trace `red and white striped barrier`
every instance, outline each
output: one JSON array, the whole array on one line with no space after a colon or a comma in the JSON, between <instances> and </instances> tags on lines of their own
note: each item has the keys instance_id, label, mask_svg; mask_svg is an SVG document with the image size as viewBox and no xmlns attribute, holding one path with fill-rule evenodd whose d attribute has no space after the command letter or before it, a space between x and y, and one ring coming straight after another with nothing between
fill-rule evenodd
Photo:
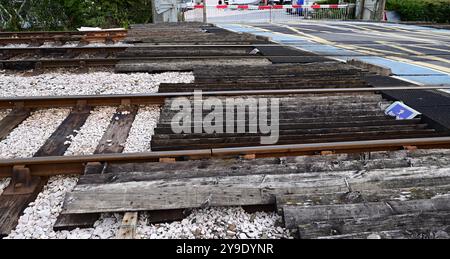
<instances>
[{"instance_id":1,"label":"red and white striped barrier","mask_svg":"<svg viewBox=\"0 0 450 259\"><path fill-rule=\"evenodd\" d=\"M330 5L267 5L263 6L249 5L213 5L209 6L209 5L206 6L207 8L226 9L234 10L238 9L243 10L260 10L281 9L295 9L299 8L310 9L335 9L346 8L350 5L348 5L328 4ZM196 5L195 4L194 9L203 9L205 6L203 5Z\"/></svg>"}]
</instances>

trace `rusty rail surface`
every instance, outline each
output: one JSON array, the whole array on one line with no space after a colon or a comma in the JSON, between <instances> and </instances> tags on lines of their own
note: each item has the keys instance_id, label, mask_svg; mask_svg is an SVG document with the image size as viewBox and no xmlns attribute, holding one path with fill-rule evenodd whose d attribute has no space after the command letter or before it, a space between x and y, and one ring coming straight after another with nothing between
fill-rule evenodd
<instances>
[{"instance_id":1,"label":"rusty rail surface","mask_svg":"<svg viewBox=\"0 0 450 259\"><path fill-rule=\"evenodd\" d=\"M27 168L33 176L50 176L64 174L82 174L85 168L88 163L104 163L104 167L109 163L119 164L130 163L159 162L161 158L169 158L185 160L231 157L253 155L257 158L262 157L280 157L302 155L314 155L324 151L335 153L370 152L388 150L398 150L413 146L419 148L450 148L450 137L439 137L435 138L423 138L401 139L361 141L326 143L281 145L232 148L209 149L186 151L173 151L121 154L104 154L81 156L36 157L32 158L6 159L0 161L0 178L9 177L13 175L13 171L17 168Z\"/></svg>"},{"instance_id":2,"label":"rusty rail surface","mask_svg":"<svg viewBox=\"0 0 450 259\"><path fill-rule=\"evenodd\" d=\"M6 109L18 107L31 108L71 107L79 105L96 106L100 106L104 105L115 106L121 105L125 103L133 105L156 104L163 104L166 98L187 97L194 97L194 92L173 92L169 93L135 94L99 95L77 96L46 96L40 97L36 96L30 97L0 97L0 109ZM202 92L203 97L214 96L250 96L261 95L272 96L306 94L350 93L373 92L401 90L427 90L450 89L450 86L403 86L401 87L377 87L355 88L331 88L309 89L292 89L270 90L253 90L231 91L207 91Z\"/></svg>"},{"instance_id":3,"label":"rusty rail surface","mask_svg":"<svg viewBox=\"0 0 450 259\"><path fill-rule=\"evenodd\" d=\"M127 30L104 30L102 31L83 31L51 32L47 31L35 32L0 32L0 44L27 44L34 43L53 42L64 41L62 42L73 41L98 42L101 41L119 41L125 39L127 35Z\"/></svg>"}]
</instances>

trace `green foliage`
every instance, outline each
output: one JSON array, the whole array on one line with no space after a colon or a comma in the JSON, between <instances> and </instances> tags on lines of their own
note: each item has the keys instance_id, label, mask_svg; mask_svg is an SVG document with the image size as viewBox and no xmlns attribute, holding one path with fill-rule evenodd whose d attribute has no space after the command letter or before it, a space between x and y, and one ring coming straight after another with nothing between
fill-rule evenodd
<instances>
[{"instance_id":1,"label":"green foliage","mask_svg":"<svg viewBox=\"0 0 450 259\"><path fill-rule=\"evenodd\" d=\"M422 21L429 22L450 23L450 0L387 0L387 9L398 12L400 15L402 20L407 21Z\"/></svg>"},{"instance_id":2,"label":"green foliage","mask_svg":"<svg viewBox=\"0 0 450 259\"><path fill-rule=\"evenodd\" d=\"M96 26L104 28L119 27L126 27L130 24L135 23L145 23L151 21L151 0L99 0L95 1L89 0L0 0L0 22L1 30L17 30L21 29L42 30L50 30L73 29L83 26Z\"/></svg>"}]
</instances>

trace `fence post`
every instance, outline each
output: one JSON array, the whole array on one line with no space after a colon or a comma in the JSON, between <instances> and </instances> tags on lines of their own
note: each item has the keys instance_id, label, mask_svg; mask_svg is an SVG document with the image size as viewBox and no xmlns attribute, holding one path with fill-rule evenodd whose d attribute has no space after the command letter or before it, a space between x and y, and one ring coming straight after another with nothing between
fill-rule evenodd
<instances>
[{"instance_id":1,"label":"fence post","mask_svg":"<svg viewBox=\"0 0 450 259\"><path fill-rule=\"evenodd\" d=\"M202 1L203 5L203 23L207 23L207 11L206 0L204 0Z\"/></svg>"},{"instance_id":2,"label":"fence post","mask_svg":"<svg viewBox=\"0 0 450 259\"><path fill-rule=\"evenodd\" d=\"M272 23L272 8L268 9L270 10L269 14L270 13L269 19L269 23ZM272 5L272 7L273 7L273 6Z\"/></svg>"}]
</instances>

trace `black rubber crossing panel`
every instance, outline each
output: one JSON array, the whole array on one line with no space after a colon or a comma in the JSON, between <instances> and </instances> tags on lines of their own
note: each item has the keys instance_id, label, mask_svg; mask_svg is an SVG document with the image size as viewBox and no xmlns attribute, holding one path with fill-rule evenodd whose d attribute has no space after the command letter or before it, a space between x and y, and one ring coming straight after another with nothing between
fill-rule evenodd
<instances>
[{"instance_id":1,"label":"black rubber crossing panel","mask_svg":"<svg viewBox=\"0 0 450 259\"><path fill-rule=\"evenodd\" d=\"M318 56L318 55L311 52L303 51L295 48L284 46L278 45L280 46L257 46L257 48L263 55L268 56Z\"/></svg>"},{"instance_id":2,"label":"black rubber crossing panel","mask_svg":"<svg viewBox=\"0 0 450 259\"><path fill-rule=\"evenodd\" d=\"M446 96L446 94L438 92L434 90L425 91L423 90L400 90L398 91L388 91L382 92L386 95L394 99L401 100L409 106L413 107L435 107L450 106L450 96Z\"/></svg>"},{"instance_id":3,"label":"black rubber crossing panel","mask_svg":"<svg viewBox=\"0 0 450 259\"><path fill-rule=\"evenodd\" d=\"M418 91L413 90L405 91L397 90L399 91L384 91L383 96L388 99L403 101L406 104L412 108L422 113L427 122L431 125L438 129L450 131L450 94L445 93L433 90L429 91L417 90Z\"/></svg>"},{"instance_id":4,"label":"black rubber crossing panel","mask_svg":"<svg viewBox=\"0 0 450 259\"><path fill-rule=\"evenodd\" d=\"M330 59L325 58L313 53L300 50L284 46L258 46L257 48L263 56L267 56L270 61L275 64L288 63L306 63L325 62L334 61Z\"/></svg>"},{"instance_id":5,"label":"black rubber crossing panel","mask_svg":"<svg viewBox=\"0 0 450 259\"><path fill-rule=\"evenodd\" d=\"M398 87L406 86L410 86L414 85L410 83L409 82L398 79L391 77L376 75L364 75L363 78L367 83L375 87L393 87L400 86Z\"/></svg>"},{"instance_id":6,"label":"black rubber crossing panel","mask_svg":"<svg viewBox=\"0 0 450 259\"><path fill-rule=\"evenodd\" d=\"M285 56L287 57L268 57L269 60L274 64L293 63L307 63L326 62L331 60L321 57L306 56L300 57L302 56L295 56L289 57Z\"/></svg>"},{"instance_id":7,"label":"black rubber crossing panel","mask_svg":"<svg viewBox=\"0 0 450 259\"><path fill-rule=\"evenodd\" d=\"M443 129L437 125L434 124L429 121L424 121L427 122L431 126L438 129L446 130L450 131L450 106L439 106L435 107L419 107L418 110L425 116L438 124L442 125L445 129Z\"/></svg>"}]
</instances>

